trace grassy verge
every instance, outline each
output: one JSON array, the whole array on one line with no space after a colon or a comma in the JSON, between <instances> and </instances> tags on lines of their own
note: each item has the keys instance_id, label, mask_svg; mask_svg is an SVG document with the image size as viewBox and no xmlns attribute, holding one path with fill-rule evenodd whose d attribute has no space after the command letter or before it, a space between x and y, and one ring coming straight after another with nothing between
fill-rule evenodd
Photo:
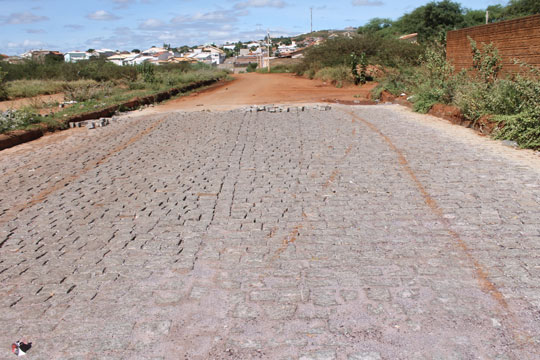
<instances>
[{"instance_id":1,"label":"grassy verge","mask_svg":"<svg viewBox=\"0 0 540 360\"><path fill-rule=\"evenodd\" d=\"M79 114L100 110L115 105L121 104L134 98L152 95L175 88L202 81L224 79L229 75L226 71L203 67L194 69L190 71L173 71L157 73L147 69L153 75L147 76L142 72L136 81L117 81L99 82L88 80L68 83L63 85L66 100L74 100L76 103L61 110L45 116L40 116L36 113L41 109L34 107L28 107L15 112L8 112L0 113L0 133L20 129L28 129L39 123L45 125L50 129L66 128L66 119Z\"/></svg>"}]
</instances>

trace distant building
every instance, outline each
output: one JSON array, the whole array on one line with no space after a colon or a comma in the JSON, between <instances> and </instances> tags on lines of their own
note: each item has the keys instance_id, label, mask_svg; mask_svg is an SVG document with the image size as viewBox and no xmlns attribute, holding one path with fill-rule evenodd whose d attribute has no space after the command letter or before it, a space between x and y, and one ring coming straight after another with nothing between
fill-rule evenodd
<instances>
[{"instance_id":1,"label":"distant building","mask_svg":"<svg viewBox=\"0 0 540 360\"><path fill-rule=\"evenodd\" d=\"M48 50L31 50L26 52L21 55L21 58L27 60L32 60L36 62L41 63L45 62L46 59L53 59L61 61L63 60L63 55L61 52Z\"/></svg>"},{"instance_id":2,"label":"distant building","mask_svg":"<svg viewBox=\"0 0 540 360\"><path fill-rule=\"evenodd\" d=\"M64 54L64 58L65 62L75 62L83 60L88 60L92 57L91 53L79 51L71 51Z\"/></svg>"}]
</instances>

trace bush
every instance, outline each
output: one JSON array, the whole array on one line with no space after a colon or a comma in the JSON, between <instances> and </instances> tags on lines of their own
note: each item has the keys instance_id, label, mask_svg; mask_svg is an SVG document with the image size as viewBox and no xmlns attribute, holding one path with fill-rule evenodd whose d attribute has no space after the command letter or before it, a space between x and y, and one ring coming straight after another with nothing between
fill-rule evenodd
<instances>
[{"instance_id":1,"label":"bush","mask_svg":"<svg viewBox=\"0 0 540 360\"><path fill-rule=\"evenodd\" d=\"M364 53L369 63L376 64L376 63L387 66L407 66L416 65L423 51L420 45L405 42L395 39L371 35L364 35L351 38L342 37L331 39L320 45L311 47L305 52L303 62L297 67L297 73L304 74L309 70L318 71L323 68L350 64L350 54L360 54Z\"/></svg>"},{"instance_id":2,"label":"bush","mask_svg":"<svg viewBox=\"0 0 540 360\"><path fill-rule=\"evenodd\" d=\"M319 79L326 82L329 82L339 87L340 87L347 83L353 83L354 79L349 67L345 65L339 65L332 67L327 67L320 70L315 73L314 78Z\"/></svg>"},{"instance_id":3,"label":"bush","mask_svg":"<svg viewBox=\"0 0 540 360\"><path fill-rule=\"evenodd\" d=\"M502 128L495 132L495 138L500 139L504 139L516 141L521 148L540 148L540 114L527 111L513 115L498 115L493 117L493 120L502 124Z\"/></svg>"},{"instance_id":4,"label":"bush","mask_svg":"<svg viewBox=\"0 0 540 360\"><path fill-rule=\"evenodd\" d=\"M256 63L249 63L246 69L246 72L254 72L257 68L258 64Z\"/></svg>"}]
</instances>

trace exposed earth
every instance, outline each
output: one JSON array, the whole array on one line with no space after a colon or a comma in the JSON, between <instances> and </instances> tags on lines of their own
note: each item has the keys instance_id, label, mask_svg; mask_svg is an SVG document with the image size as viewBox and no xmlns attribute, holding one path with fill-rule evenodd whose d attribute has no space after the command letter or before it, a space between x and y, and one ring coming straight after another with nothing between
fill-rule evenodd
<instances>
[{"instance_id":1,"label":"exposed earth","mask_svg":"<svg viewBox=\"0 0 540 360\"><path fill-rule=\"evenodd\" d=\"M311 80L291 74L267 74L250 73L246 74L236 74L233 81L211 88L206 91L166 102L158 107L160 111L189 110L201 110L205 109L216 110L230 110L243 105L260 104L290 104L343 101L351 102L365 100L376 84L370 83L360 87L354 86L347 86L338 88L331 84L316 80Z\"/></svg>"},{"instance_id":2,"label":"exposed earth","mask_svg":"<svg viewBox=\"0 0 540 360\"><path fill-rule=\"evenodd\" d=\"M437 118L416 114L399 105L353 106L334 104L330 110L313 103L325 98L356 99L357 88L338 89L288 75L247 74L228 84L126 115L104 128L69 130L0 152L0 358L10 358L10 344L22 338L33 343L27 359L300 359L304 360L443 359L540 359L540 159L535 152L513 149ZM246 104L288 103L289 112L245 112ZM306 104L304 111L295 104Z\"/></svg>"}]
</instances>

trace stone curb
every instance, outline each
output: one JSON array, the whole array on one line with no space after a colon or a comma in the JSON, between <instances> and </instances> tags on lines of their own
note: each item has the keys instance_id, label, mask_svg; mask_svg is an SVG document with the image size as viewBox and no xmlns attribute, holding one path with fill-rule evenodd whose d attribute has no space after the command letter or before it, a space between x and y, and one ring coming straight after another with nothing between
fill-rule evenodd
<instances>
[{"instance_id":1,"label":"stone curb","mask_svg":"<svg viewBox=\"0 0 540 360\"><path fill-rule=\"evenodd\" d=\"M110 121L103 121L103 118L111 117L119 111L133 110L141 106L163 101L168 99L180 93L184 93L190 91L212 84L220 80L213 79L194 83L177 88L140 98L136 98L120 104L111 106L100 110L77 115L66 119L65 122L70 128L77 127L81 125L71 125L88 120L92 120L99 119L99 125L95 124L91 125L84 123L88 128L94 128L97 126L106 126ZM41 127L36 129L22 130L16 130L4 134L0 134L0 151L20 144L38 139L46 133L47 129Z\"/></svg>"}]
</instances>

